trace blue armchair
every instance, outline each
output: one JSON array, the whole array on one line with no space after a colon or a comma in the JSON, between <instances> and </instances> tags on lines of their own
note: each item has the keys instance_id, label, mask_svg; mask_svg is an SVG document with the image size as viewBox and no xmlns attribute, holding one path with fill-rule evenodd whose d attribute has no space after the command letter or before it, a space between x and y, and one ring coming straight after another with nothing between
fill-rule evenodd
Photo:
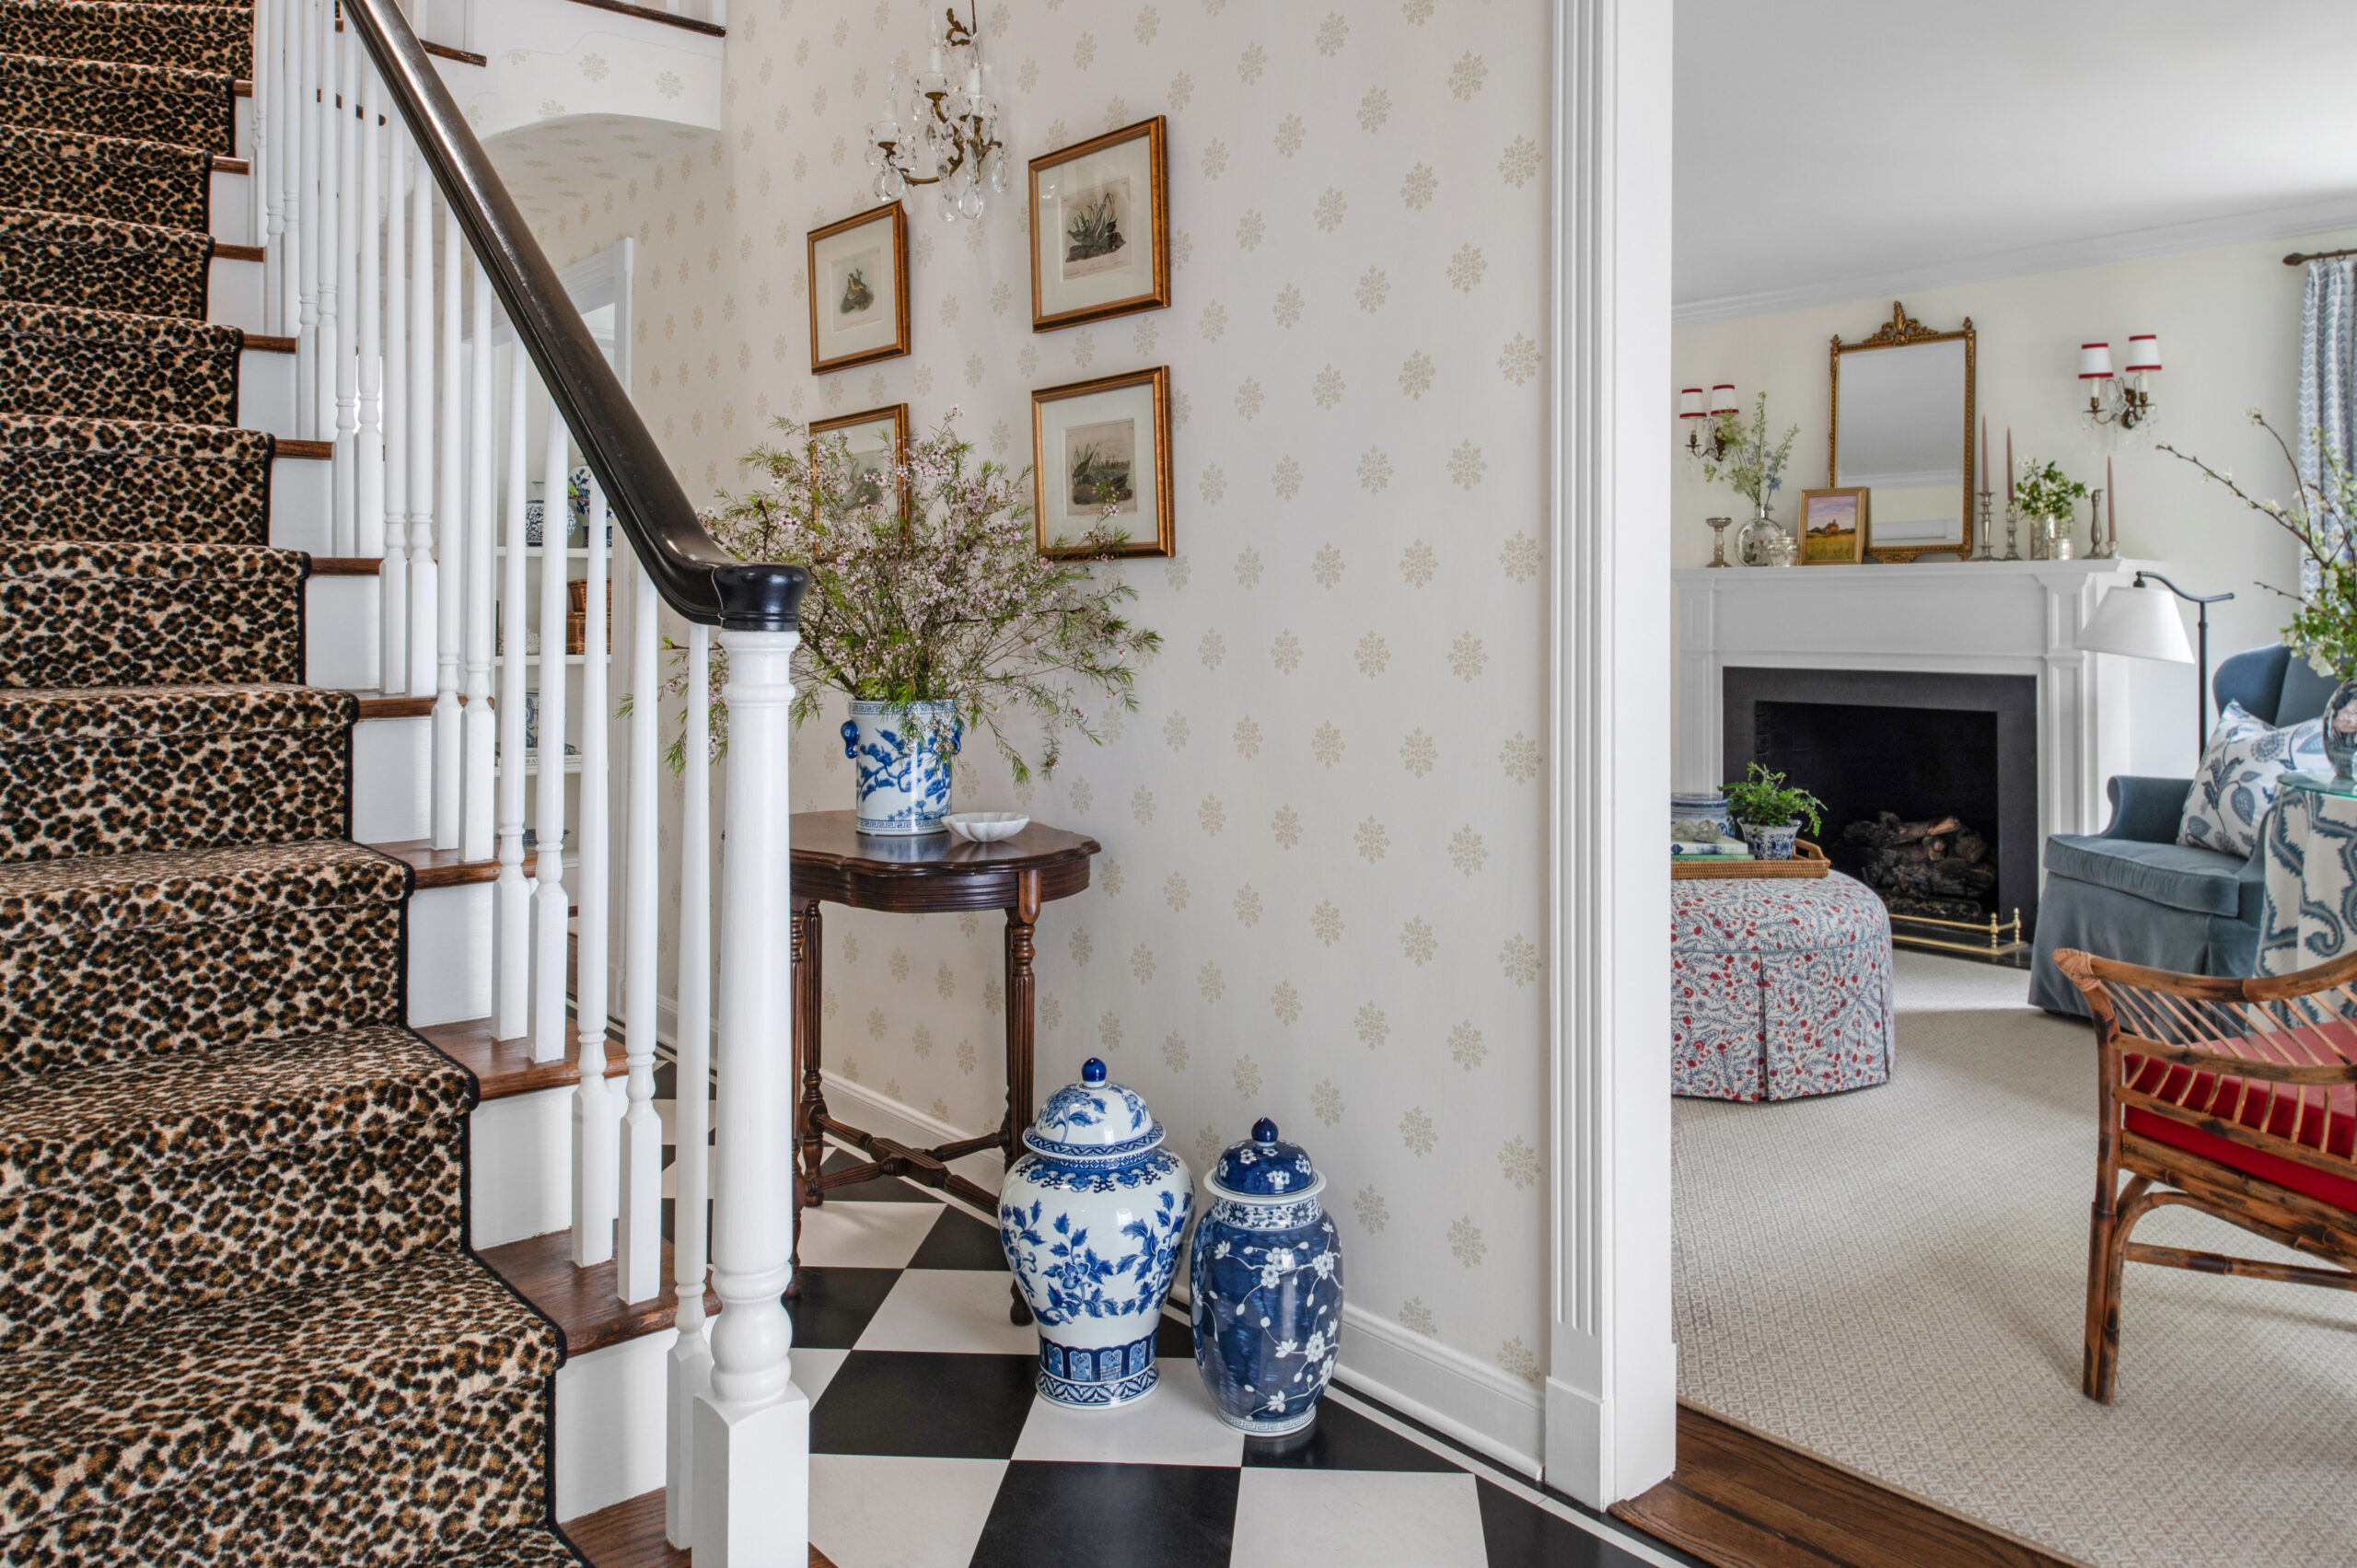
<instances>
[{"instance_id":1,"label":"blue armchair","mask_svg":"<svg viewBox=\"0 0 2357 1568\"><path fill-rule=\"evenodd\" d=\"M2047 878L2038 911L2029 1001L2049 1011L2087 1017L2083 993L2058 970L2052 955L2060 948L2077 948L2107 958L2191 975L2248 977L2256 966L2264 874L2259 854L2239 857L2176 842L2191 780L2121 775L2108 781L2113 819L2102 834L2051 834L2044 852ZM2279 645L2238 653L2221 663L2212 682L2219 713L2229 701L2278 726L2319 716L2334 684Z\"/></svg>"}]
</instances>

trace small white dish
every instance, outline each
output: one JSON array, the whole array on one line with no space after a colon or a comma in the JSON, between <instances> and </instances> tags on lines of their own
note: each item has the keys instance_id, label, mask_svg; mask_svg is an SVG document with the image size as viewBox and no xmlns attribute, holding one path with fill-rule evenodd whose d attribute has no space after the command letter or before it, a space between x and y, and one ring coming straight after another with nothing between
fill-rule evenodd
<instances>
[{"instance_id":1,"label":"small white dish","mask_svg":"<svg viewBox=\"0 0 2357 1568\"><path fill-rule=\"evenodd\" d=\"M955 812L944 817L942 821L958 837L972 842L992 842L1010 838L1023 830L1029 821L1028 816L1009 812Z\"/></svg>"}]
</instances>

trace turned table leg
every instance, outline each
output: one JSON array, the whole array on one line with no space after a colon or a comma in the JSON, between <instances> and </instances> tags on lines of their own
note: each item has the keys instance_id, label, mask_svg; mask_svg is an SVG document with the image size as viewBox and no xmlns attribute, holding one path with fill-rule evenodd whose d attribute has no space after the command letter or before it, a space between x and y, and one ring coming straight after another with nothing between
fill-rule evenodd
<instances>
[{"instance_id":1,"label":"turned table leg","mask_svg":"<svg viewBox=\"0 0 2357 1568\"><path fill-rule=\"evenodd\" d=\"M1039 874L1035 868L1018 873L1016 902L1006 910L1005 959L1007 1108L1002 1133L1004 1164L1010 1167L1022 1152L1020 1138L1033 1113L1033 1062L1035 1017L1034 937L1040 907ZM1018 1288L1011 1282L1011 1320L1017 1325L1030 1323L1032 1316Z\"/></svg>"},{"instance_id":2,"label":"turned table leg","mask_svg":"<svg viewBox=\"0 0 2357 1568\"><path fill-rule=\"evenodd\" d=\"M793 1184L793 1225L792 1280L786 1294L793 1296L800 1292L799 1229L803 1206L824 1202L816 1184L825 1156L822 1122L826 1113L820 1073L821 1058L820 1020L822 922L819 899L795 898L791 943L795 1009L792 1036L798 1086L795 1121L802 1169Z\"/></svg>"}]
</instances>

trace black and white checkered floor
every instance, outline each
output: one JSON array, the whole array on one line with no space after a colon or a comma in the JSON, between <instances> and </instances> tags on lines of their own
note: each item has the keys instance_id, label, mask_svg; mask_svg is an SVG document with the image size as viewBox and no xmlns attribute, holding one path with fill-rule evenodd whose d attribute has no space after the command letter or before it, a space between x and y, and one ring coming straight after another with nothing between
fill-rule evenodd
<instances>
[{"instance_id":1,"label":"black and white checkered floor","mask_svg":"<svg viewBox=\"0 0 2357 1568\"><path fill-rule=\"evenodd\" d=\"M1035 1332L1009 1322L1009 1277L994 1228L922 1189L888 1179L838 1190L803 1219L801 1295L795 1303L794 1379L811 1399L811 1540L841 1568L1223 1568L1233 1562L1317 1568L1627 1568L1686 1561L1537 1491L1337 1385L1310 1434L1280 1442L1246 1438L1217 1420L1194 1367L1188 1326L1167 1318L1159 1344L1161 1385L1142 1402L1115 1411L1071 1411L1034 1397Z\"/></svg>"}]
</instances>

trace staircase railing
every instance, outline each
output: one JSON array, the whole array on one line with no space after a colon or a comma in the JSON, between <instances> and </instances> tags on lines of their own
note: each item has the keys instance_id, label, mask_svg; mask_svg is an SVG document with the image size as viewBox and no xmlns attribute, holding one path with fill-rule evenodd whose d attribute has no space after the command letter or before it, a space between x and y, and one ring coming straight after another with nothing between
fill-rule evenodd
<instances>
[{"instance_id":1,"label":"staircase railing","mask_svg":"<svg viewBox=\"0 0 2357 1568\"><path fill-rule=\"evenodd\" d=\"M264 245L268 328L296 342L298 437L333 442L335 552L381 558L379 685L386 695L432 696L432 842L471 861L497 861L489 1007L498 1039L527 1039L535 1062L576 1057L570 1217L575 1263L614 1262L618 1296L636 1303L676 1290L679 1339L671 1351L667 1521L671 1540L723 1563L803 1563L807 1536L807 1404L791 1385L791 1328L780 1297L790 1280L791 1018L787 744L798 609L809 578L799 565L737 562L712 540L395 0L340 1L300 0L256 0L253 239ZM658 997L657 617L663 609L682 620L689 676L678 969L674 1280L661 1274L662 1131L654 1103ZM714 633L729 658L730 746L717 965L713 962L710 731L703 699ZM608 519L619 525L631 707L619 781L610 772ZM625 1083L619 1105L608 1086L609 930L618 923ZM566 630L575 583L585 605L579 723L568 722ZM574 578L567 524L575 452L588 475L583 575ZM568 946L577 941L577 1023L568 1019ZM534 463L543 485L539 540L530 540ZM724 1309L705 1316L707 1214L711 1284ZM494 351L512 341L502 399ZM528 450L531 419L546 417L539 452ZM623 803L618 858L612 813L616 784ZM526 838L536 838L536 877L525 875ZM539 661L537 714L527 666Z\"/></svg>"}]
</instances>

